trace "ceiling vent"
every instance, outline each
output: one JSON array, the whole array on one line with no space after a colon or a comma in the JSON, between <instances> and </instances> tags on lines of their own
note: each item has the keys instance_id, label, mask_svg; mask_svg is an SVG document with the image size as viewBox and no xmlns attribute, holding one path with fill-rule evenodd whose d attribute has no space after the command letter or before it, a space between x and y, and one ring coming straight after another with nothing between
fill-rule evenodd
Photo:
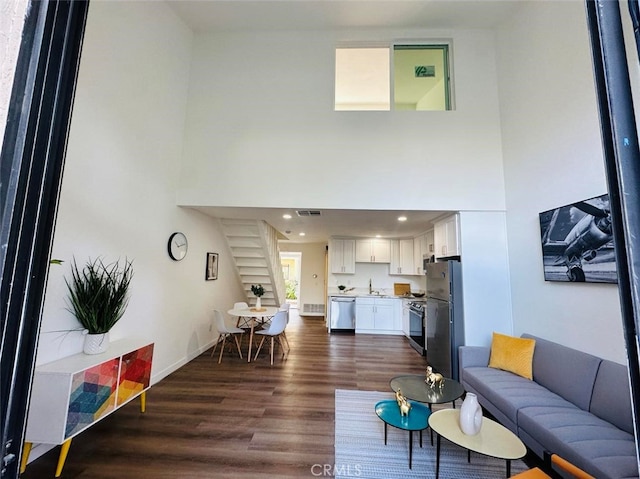
<instances>
[{"instance_id":1,"label":"ceiling vent","mask_svg":"<svg viewBox=\"0 0 640 479\"><path fill-rule=\"evenodd\" d=\"M301 217L320 216L321 216L321 214L320 210L297 210L297 215Z\"/></svg>"}]
</instances>

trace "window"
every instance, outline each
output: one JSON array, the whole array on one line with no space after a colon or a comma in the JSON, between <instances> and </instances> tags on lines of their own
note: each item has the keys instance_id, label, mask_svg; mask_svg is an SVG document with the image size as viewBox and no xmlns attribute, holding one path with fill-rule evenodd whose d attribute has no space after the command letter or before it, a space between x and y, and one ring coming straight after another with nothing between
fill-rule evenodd
<instances>
[{"instance_id":1,"label":"window","mask_svg":"<svg viewBox=\"0 0 640 479\"><path fill-rule=\"evenodd\" d=\"M390 48L337 48L336 53L335 110L390 110Z\"/></svg>"},{"instance_id":2,"label":"window","mask_svg":"<svg viewBox=\"0 0 640 479\"><path fill-rule=\"evenodd\" d=\"M392 47L336 48L335 111L391 110L393 105L393 110L423 110L440 111L451 110L449 46L446 42L441 44L396 45Z\"/></svg>"},{"instance_id":3,"label":"window","mask_svg":"<svg viewBox=\"0 0 640 479\"><path fill-rule=\"evenodd\" d=\"M450 110L448 50L448 45L421 45L417 46L397 45L394 49L393 61L394 67L394 110Z\"/></svg>"}]
</instances>

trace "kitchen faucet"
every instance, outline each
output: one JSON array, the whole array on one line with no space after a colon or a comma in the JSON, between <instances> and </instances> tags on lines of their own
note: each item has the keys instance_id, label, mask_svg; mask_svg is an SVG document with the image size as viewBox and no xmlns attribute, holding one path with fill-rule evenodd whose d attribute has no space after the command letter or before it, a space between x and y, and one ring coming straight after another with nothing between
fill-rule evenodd
<instances>
[{"instance_id":1,"label":"kitchen faucet","mask_svg":"<svg viewBox=\"0 0 640 479\"><path fill-rule=\"evenodd\" d=\"M372 289L372 281L370 278L369 283L369 294L372 294L373 290Z\"/></svg>"}]
</instances>

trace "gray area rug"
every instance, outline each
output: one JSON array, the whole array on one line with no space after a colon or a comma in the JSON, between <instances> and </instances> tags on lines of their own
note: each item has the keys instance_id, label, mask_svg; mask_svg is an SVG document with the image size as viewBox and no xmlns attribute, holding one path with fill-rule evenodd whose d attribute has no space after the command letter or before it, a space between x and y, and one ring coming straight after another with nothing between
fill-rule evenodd
<instances>
[{"instance_id":1,"label":"gray area rug","mask_svg":"<svg viewBox=\"0 0 640 479\"><path fill-rule=\"evenodd\" d=\"M408 468L408 459L409 433L389 426L387 445L384 444L384 423L375 415L374 407L377 402L384 399L394 399L393 393L387 392L348 390L336 389L335 394L335 467L334 473L336 478L360 478L379 479L435 477L436 459L435 434L433 447L430 442L430 430L423 431L423 448L419 448L419 433L414 433L412 469ZM442 438L441 445L440 479L475 479L504 478L506 474L506 461L472 453L471 463L467 463L467 451ZM522 460L512 461L511 468L512 475L528 469ZM433 411L452 406L448 405L434 405Z\"/></svg>"}]
</instances>

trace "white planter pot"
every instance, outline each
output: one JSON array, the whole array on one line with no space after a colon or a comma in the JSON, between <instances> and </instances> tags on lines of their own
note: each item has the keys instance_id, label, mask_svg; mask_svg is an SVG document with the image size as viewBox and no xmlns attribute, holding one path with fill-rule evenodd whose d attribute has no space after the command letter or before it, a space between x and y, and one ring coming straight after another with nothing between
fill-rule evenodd
<instances>
[{"instance_id":1,"label":"white planter pot","mask_svg":"<svg viewBox=\"0 0 640 479\"><path fill-rule=\"evenodd\" d=\"M108 349L109 343L109 333L94 334L85 333L84 339L84 343L83 352L90 355L103 353Z\"/></svg>"},{"instance_id":2,"label":"white planter pot","mask_svg":"<svg viewBox=\"0 0 640 479\"><path fill-rule=\"evenodd\" d=\"M261 297L257 297L256 300L256 306L255 306L257 310L260 310L261 308Z\"/></svg>"},{"instance_id":3,"label":"white planter pot","mask_svg":"<svg viewBox=\"0 0 640 479\"><path fill-rule=\"evenodd\" d=\"M478 402L477 397L474 393L467 393L460 410L460 416L459 420L461 429L464 434L471 435L475 435L479 433L482 425L482 421L483 417L482 413L482 409Z\"/></svg>"}]
</instances>

